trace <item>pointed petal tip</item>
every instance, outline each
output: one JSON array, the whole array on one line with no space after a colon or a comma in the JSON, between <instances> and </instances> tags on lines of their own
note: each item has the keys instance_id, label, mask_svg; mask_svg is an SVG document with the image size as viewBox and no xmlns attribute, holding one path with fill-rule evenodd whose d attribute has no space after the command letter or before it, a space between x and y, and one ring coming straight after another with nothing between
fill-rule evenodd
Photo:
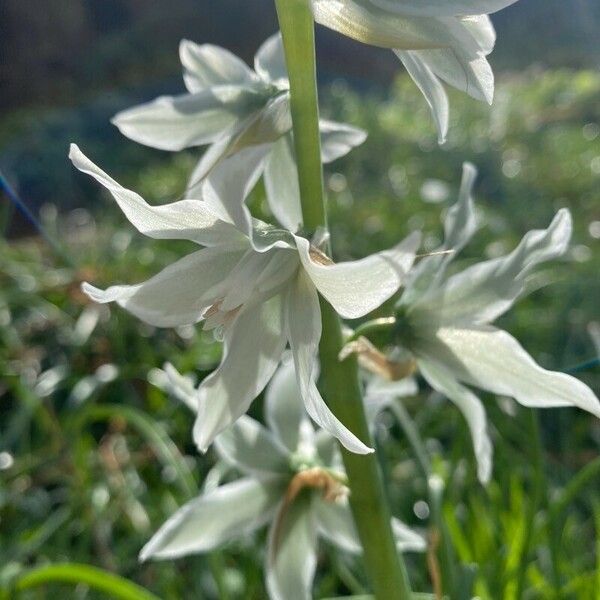
<instances>
[{"instance_id":1,"label":"pointed petal tip","mask_svg":"<svg viewBox=\"0 0 600 600\"><path fill-rule=\"evenodd\" d=\"M80 149L76 143L70 142L69 147L68 158L72 161L73 161L79 157L82 153Z\"/></svg>"},{"instance_id":2,"label":"pointed petal tip","mask_svg":"<svg viewBox=\"0 0 600 600\"><path fill-rule=\"evenodd\" d=\"M81 291L90 299L96 302L102 302L102 298L105 292L102 289L98 288L87 282L82 282L80 286Z\"/></svg>"},{"instance_id":3,"label":"pointed petal tip","mask_svg":"<svg viewBox=\"0 0 600 600\"><path fill-rule=\"evenodd\" d=\"M193 440L195 444L198 451L203 455L208 451L208 449L214 438L214 436L210 438L203 429L202 424L200 417L197 417L194 425L193 432Z\"/></svg>"}]
</instances>

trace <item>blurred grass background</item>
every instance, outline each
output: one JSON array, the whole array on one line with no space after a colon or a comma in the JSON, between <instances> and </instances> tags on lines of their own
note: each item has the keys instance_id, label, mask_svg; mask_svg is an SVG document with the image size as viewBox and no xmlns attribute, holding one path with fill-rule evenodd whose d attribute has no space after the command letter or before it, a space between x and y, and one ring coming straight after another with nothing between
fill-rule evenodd
<instances>
[{"instance_id":1,"label":"blurred grass background","mask_svg":"<svg viewBox=\"0 0 600 600\"><path fill-rule=\"evenodd\" d=\"M190 249L188 244L147 240L133 231L110 198L69 166L66 155L68 141L76 141L103 168L151 201L162 202L180 195L199 152L171 155L143 148L118 136L106 120L117 110L137 100L180 89L174 48L161 47L165 66L139 70L140 59L124 57L123 71L99 70L95 88L83 89L77 76L67 94L22 93L23 103L5 104L0 120L0 166L61 249L55 253L3 199L1 218L6 235L0 243L0 586L10 598L107 597L82 584L65 587L54 584L16 593L7 591L29 568L68 561L94 565L137 582L161 598L264 598L261 545L253 538L218 553L166 563L137 564L138 550L173 510L194 495L215 462L212 453L198 458L191 443L191 415L148 380L167 359L183 371L203 377L218 363L220 347L194 328L156 331L117 308L90 305L78 289L82 279L102 285L143 280ZM375 82L359 80L354 72L345 80L323 73L322 104L324 115L366 128L369 140L326 172L336 259L358 257L390 245L417 227L426 231L425 249L434 249L441 239L441 215L456 198L462 161L470 160L481 170L475 194L483 228L462 256L462 265L511 250L525 230L547 226L557 208L568 206L576 219L573 245L565 259L540 271L535 292L502 319L501 325L517 336L542 366L564 371L600 354L589 333L600 320L600 80L593 52L569 38L566 20L552 55L522 69L524 52L498 49L502 72L493 109L452 93L452 122L448 145L438 148L430 116L413 83L400 74L390 87L380 84L390 74L383 66ZM529 411L501 398L485 397L495 448L494 480L485 490L477 483L469 434L461 416L449 402L425 390L405 403L445 484L442 512L452 546L461 564L473 566L474 594L482 599L597 598L600 587L600 424L590 416L573 410ZM398 423L388 414L377 427L394 513L416 527L427 528L432 510L424 480ZM364 591L367 581L359 561L322 550L314 597L323 598ZM114 8L114 28L98 37L111 57L123 56L122 49L144 50L135 41L144 21L122 28ZM408 557L415 589L430 590L430 576L425 556ZM510 21L501 14L505 34L522 43L534 63L539 56L521 33L523 20ZM597 393L600 389L600 370L596 366L579 374ZM258 214L268 215L260 187L251 201ZM167 28L175 36L192 35L174 21ZM325 35L320 42L325 55L333 39ZM211 11L214 29L226 17ZM243 30L230 46L242 45ZM137 72L137 80L119 74ZM260 416L260 400L251 411Z\"/></svg>"}]
</instances>

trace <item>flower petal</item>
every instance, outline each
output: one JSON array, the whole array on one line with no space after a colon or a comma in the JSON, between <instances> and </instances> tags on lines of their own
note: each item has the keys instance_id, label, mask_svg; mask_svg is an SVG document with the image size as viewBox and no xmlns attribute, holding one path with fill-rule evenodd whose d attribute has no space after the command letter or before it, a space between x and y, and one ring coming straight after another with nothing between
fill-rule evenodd
<instances>
[{"instance_id":1,"label":"flower petal","mask_svg":"<svg viewBox=\"0 0 600 600\"><path fill-rule=\"evenodd\" d=\"M187 89L192 93L198 92L214 86L225 85L250 85L257 82L257 77L243 61L226 49L209 44L200 45L185 39L180 42L179 51L180 59L184 69L184 79Z\"/></svg>"},{"instance_id":2,"label":"flower petal","mask_svg":"<svg viewBox=\"0 0 600 600\"><path fill-rule=\"evenodd\" d=\"M503 9L515 3L518 0L417 0L370 0L375 4L387 10L403 14L417 16L457 16L490 14Z\"/></svg>"},{"instance_id":3,"label":"flower petal","mask_svg":"<svg viewBox=\"0 0 600 600\"><path fill-rule=\"evenodd\" d=\"M264 174L265 187L270 210L280 224L291 232L296 232L302 226L302 219L297 169L294 157L293 142L291 132L281 137L278 141L274 143L267 159Z\"/></svg>"},{"instance_id":4,"label":"flower petal","mask_svg":"<svg viewBox=\"0 0 600 600\"><path fill-rule=\"evenodd\" d=\"M444 224L445 240L441 250L446 250L452 252L446 255L436 254L423 258L410 272L405 286L405 290L400 300L400 305L405 306L415 302L427 292L435 293L431 290L438 288L443 284L447 267L457 254L470 240L477 229L477 222L472 194L477 172L474 166L469 163L464 163L460 192L457 202L448 210Z\"/></svg>"},{"instance_id":5,"label":"flower petal","mask_svg":"<svg viewBox=\"0 0 600 600\"><path fill-rule=\"evenodd\" d=\"M396 381L388 381L380 377L370 377L365 390L364 399L365 406L369 422L373 422L380 413L400 398L415 396L418 392L418 386L415 378L409 377Z\"/></svg>"},{"instance_id":6,"label":"flower petal","mask_svg":"<svg viewBox=\"0 0 600 600\"><path fill-rule=\"evenodd\" d=\"M344 497L334 502L328 502L321 498L314 499L314 508L316 516L319 533L329 541L340 549L347 552L355 554L362 553L362 545L360 541L351 510L348 498Z\"/></svg>"},{"instance_id":7,"label":"flower petal","mask_svg":"<svg viewBox=\"0 0 600 600\"><path fill-rule=\"evenodd\" d=\"M161 206L151 206L138 194L121 186L85 156L76 145L72 144L70 148L69 157L77 169L91 176L108 189L129 221L142 233L150 237L160 239L186 239L205 245L219 244L226 241L242 240L241 236L231 224L224 222L212 207L205 203L189 200L185 200Z\"/></svg>"},{"instance_id":8,"label":"flower petal","mask_svg":"<svg viewBox=\"0 0 600 600\"><path fill-rule=\"evenodd\" d=\"M248 117L264 100L260 94L248 86L228 85L202 90L193 94L185 94L177 96L162 96L150 102L122 111L115 115L111 121L123 135L134 141L151 147L169 151L179 151L186 148L207 144L215 141L237 123Z\"/></svg>"},{"instance_id":9,"label":"flower petal","mask_svg":"<svg viewBox=\"0 0 600 600\"><path fill-rule=\"evenodd\" d=\"M304 408L298 387L293 361L285 360L277 370L267 388L265 395L265 417L269 427L281 441L291 452L295 452L298 446L300 425L305 415Z\"/></svg>"},{"instance_id":10,"label":"flower petal","mask_svg":"<svg viewBox=\"0 0 600 600\"><path fill-rule=\"evenodd\" d=\"M244 249L234 246L218 246L200 250L185 257L170 265L146 282L132 286L122 285L111 286L105 292L85 282L81 289L94 301L100 303L115 302L148 324L159 327L172 327L199 322L206 308L216 300L210 291L222 280L224 274L234 267L244 253Z\"/></svg>"},{"instance_id":11,"label":"flower petal","mask_svg":"<svg viewBox=\"0 0 600 600\"><path fill-rule=\"evenodd\" d=\"M600 417L600 402L590 388L577 379L564 373L548 371L539 366L528 353L524 350L516 339L506 332L489 326L467 328L442 328L437 331L435 352L437 360L444 360L456 376L467 383L499 395L510 396L525 406L541 408L572 406L578 407Z\"/></svg>"},{"instance_id":12,"label":"flower petal","mask_svg":"<svg viewBox=\"0 0 600 600\"><path fill-rule=\"evenodd\" d=\"M443 87L438 78L421 58L418 51L407 51L395 50L394 52L402 62L407 71L417 86L423 94L430 109L438 130L438 143L441 144L445 143L448 131L449 123L449 104L448 97Z\"/></svg>"},{"instance_id":13,"label":"flower petal","mask_svg":"<svg viewBox=\"0 0 600 600\"><path fill-rule=\"evenodd\" d=\"M444 249L451 250L455 254L464 248L471 239L477 229L477 220L474 207L473 194L473 190L477 176L477 169L470 163L464 162L463 167L461 185L457 202L448 210L445 220L444 225L445 238L444 243Z\"/></svg>"},{"instance_id":14,"label":"flower petal","mask_svg":"<svg viewBox=\"0 0 600 600\"><path fill-rule=\"evenodd\" d=\"M456 47L419 51L420 58L435 75L450 85L478 100L491 104L494 96L494 77L493 72L486 58L480 50L473 52L467 45L466 49L461 46ZM471 35L466 26L464 35Z\"/></svg>"},{"instance_id":15,"label":"flower petal","mask_svg":"<svg viewBox=\"0 0 600 600\"><path fill-rule=\"evenodd\" d=\"M422 314L419 318L431 323L434 318L445 324L474 323L489 323L507 311L525 291L526 278L539 263L560 257L568 247L572 230L572 220L568 210L561 208L547 230L533 230L527 233L514 251L506 256L476 264L453 276L443 285L423 296L414 307L414 311Z\"/></svg>"},{"instance_id":16,"label":"flower petal","mask_svg":"<svg viewBox=\"0 0 600 600\"><path fill-rule=\"evenodd\" d=\"M310 254L310 244L306 239L296 236L295 238L300 258L306 272L319 291L343 318L359 318L374 310L398 291L415 259L415 254L420 242L420 234L415 232L394 248L374 254L361 260L334 264L321 264L314 261Z\"/></svg>"},{"instance_id":17,"label":"flower petal","mask_svg":"<svg viewBox=\"0 0 600 600\"><path fill-rule=\"evenodd\" d=\"M330 163L346 155L354 148L362 144L367 139L367 134L364 130L342 123L321 119L319 122L319 127L321 138L321 159L323 163Z\"/></svg>"},{"instance_id":18,"label":"flower petal","mask_svg":"<svg viewBox=\"0 0 600 600\"><path fill-rule=\"evenodd\" d=\"M278 516L274 521L270 529L267 543L266 578L267 589L271 600L310 600L312 596L311 590L317 563L316 550L317 539L315 518L311 506L311 496L307 494L301 494L290 506L282 505L279 510Z\"/></svg>"},{"instance_id":19,"label":"flower petal","mask_svg":"<svg viewBox=\"0 0 600 600\"><path fill-rule=\"evenodd\" d=\"M281 93L269 100L261 110L257 110L209 147L200 160L191 177L187 192L188 197L192 197L196 194L197 187L221 162L248 147L264 147L264 154L269 150L269 145L278 140L281 136L290 131L292 127L288 93Z\"/></svg>"},{"instance_id":20,"label":"flower petal","mask_svg":"<svg viewBox=\"0 0 600 600\"><path fill-rule=\"evenodd\" d=\"M493 51L496 41L496 32L490 17L486 14L482 14L478 16L465 17L461 19L462 24L466 27L477 43L485 55L489 55Z\"/></svg>"},{"instance_id":21,"label":"flower petal","mask_svg":"<svg viewBox=\"0 0 600 600\"><path fill-rule=\"evenodd\" d=\"M267 39L260 47L255 56L254 65L255 70L261 79L267 83L272 84L281 89L285 89L289 88L289 83L281 33L278 32Z\"/></svg>"},{"instance_id":22,"label":"flower petal","mask_svg":"<svg viewBox=\"0 0 600 600\"><path fill-rule=\"evenodd\" d=\"M201 452L205 452L216 436L246 412L251 403L267 384L277 367L286 344L286 339L283 333L281 300L280 296L275 296L267 301L243 309L230 327L226 330L223 357L218 368L202 382L198 390L199 400L199 410L194 429L194 439Z\"/></svg>"},{"instance_id":23,"label":"flower petal","mask_svg":"<svg viewBox=\"0 0 600 600\"><path fill-rule=\"evenodd\" d=\"M265 157L269 149L268 144L247 148L224 160L213 169L209 177L203 181L196 184L199 195L210 209L222 219L231 223L249 239L252 235L251 217L245 202L263 172ZM196 170L192 175L190 182L195 182ZM189 188L187 194L191 195Z\"/></svg>"},{"instance_id":24,"label":"flower petal","mask_svg":"<svg viewBox=\"0 0 600 600\"><path fill-rule=\"evenodd\" d=\"M219 435L215 440L215 449L221 458L244 473L252 475L266 474L271 475L285 474L289 473L289 465L288 454L284 447L276 440L270 432L259 423L246 415L242 415L237 421Z\"/></svg>"},{"instance_id":25,"label":"flower petal","mask_svg":"<svg viewBox=\"0 0 600 600\"><path fill-rule=\"evenodd\" d=\"M321 335L321 314L316 289L306 274L301 270L287 291L285 302L285 326L293 356L298 386L308 414L317 424L337 438L349 451L361 454L370 453L374 451L364 444L338 420L325 403L315 384L315 364L318 353L318 346Z\"/></svg>"},{"instance_id":26,"label":"flower petal","mask_svg":"<svg viewBox=\"0 0 600 600\"><path fill-rule=\"evenodd\" d=\"M320 534L337 547L344 551L356 554L362 553L362 547L355 524L348 499L344 498L335 502L327 502L320 499L314 501L315 511ZM420 535L396 518L392 518L392 528L398 551L402 552L409 551L424 551L427 545L425 539Z\"/></svg>"},{"instance_id":27,"label":"flower petal","mask_svg":"<svg viewBox=\"0 0 600 600\"><path fill-rule=\"evenodd\" d=\"M197 396L195 384L192 378L184 376L180 373L175 368L171 363L168 362L163 365L163 371L166 377L168 392L174 396L189 408L195 414L198 408Z\"/></svg>"},{"instance_id":28,"label":"flower petal","mask_svg":"<svg viewBox=\"0 0 600 600\"><path fill-rule=\"evenodd\" d=\"M363 43L381 47L405 50L446 47L451 45L451 40L448 35L448 24L452 19L423 18L401 15L374 5L370 0L313 0L312 5L315 21L324 26Z\"/></svg>"},{"instance_id":29,"label":"flower petal","mask_svg":"<svg viewBox=\"0 0 600 600\"><path fill-rule=\"evenodd\" d=\"M442 363L429 357L425 352L419 356L418 362L419 368L423 376L434 389L449 398L459 408L466 420L471 433L475 457L477 461L478 478L482 483L486 483L490 480L492 468L493 447L488 434L487 421L485 410L479 398L468 389L459 383L451 371Z\"/></svg>"},{"instance_id":30,"label":"flower petal","mask_svg":"<svg viewBox=\"0 0 600 600\"><path fill-rule=\"evenodd\" d=\"M168 519L141 551L139 560L177 558L185 555L210 551L225 543L253 532L272 519L279 499L284 492L283 485L277 480L261 480L246 478L220 487L187 503Z\"/></svg>"},{"instance_id":31,"label":"flower petal","mask_svg":"<svg viewBox=\"0 0 600 600\"><path fill-rule=\"evenodd\" d=\"M425 539L418 533L396 518L392 518L392 530L396 542L396 546L399 552L424 552L427 548L427 544Z\"/></svg>"}]
</instances>

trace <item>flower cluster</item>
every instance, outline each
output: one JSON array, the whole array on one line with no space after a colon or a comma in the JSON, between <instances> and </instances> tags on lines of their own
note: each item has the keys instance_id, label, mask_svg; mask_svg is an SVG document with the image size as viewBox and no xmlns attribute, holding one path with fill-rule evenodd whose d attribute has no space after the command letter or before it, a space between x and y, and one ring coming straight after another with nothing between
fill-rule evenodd
<instances>
[{"instance_id":1,"label":"flower cluster","mask_svg":"<svg viewBox=\"0 0 600 600\"><path fill-rule=\"evenodd\" d=\"M219 547L234 539L247 535L269 524L265 562L266 581L270 597L277 600L309 599L316 566L317 537L321 536L341 551L357 554L362 551L347 496L346 478L335 440L328 432L314 429L303 408L291 361L284 361L274 375L265 393L265 416L268 428L247 416L243 416L231 427L216 438L215 449L220 459L240 473L241 478L208 490L179 509L160 529L142 550L140 559L173 558L193 553L206 552ZM170 366L166 364L167 389L196 412L197 407L193 385ZM392 526L399 551L421 551L425 549L425 539L394 517Z\"/></svg>"},{"instance_id":2,"label":"flower cluster","mask_svg":"<svg viewBox=\"0 0 600 600\"><path fill-rule=\"evenodd\" d=\"M191 175L184 199L154 207L115 181L73 145L69 154L73 164L105 186L136 230L155 239L189 240L201 247L140 284L111 286L103 290L85 282L82 290L97 303L116 303L150 325L164 327L200 324L224 343L221 364L196 387L169 366L165 370L169 388L195 412L194 441L202 453L214 442L218 457L241 473L243 478L209 489L177 511L144 548L141 558L170 558L210 550L270 522L266 560L267 588L272 599L308 598L316 566L317 533L345 551L360 552L361 548L347 496L346 477L335 440L352 453L371 454L370 440L357 437L328 407L317 388L318 350L322 332L322 306L327 302L343 320L365 317L403 290L389 319L394 347L388 356L364 339L347 344L339 360L357 351L363 365L392 381L368 380L365 409L372 417L393 398L416 391L415 372L459 407L470 426L481 482L488 482L493 461L483 405L468 385L536 407L576 406L600 417L600 402L589 388L571 376L542 370L511 335L491 325L527 291L527 280L536 265L563 255L571 236L571 214L561 209L546 230L528 232L513 253L449 274L450 263L477 230L471 194L476 170L466 164L459 200L446 214L444 247L415 264L421 233L413 232L394 247L359 260L336 263L328 254L327 231L304 232L293 137L289 86L281 35L275 34L260 47L252 69L223 48L184 41L179 48L187 94L161 98L117 114L113 121L123 134L140 143L170 151L208 145ZM443 141L448 130L448 101L440 79L480 100L492 101L493 75L486 58L496 39L488 14L517 0L311 0L315 21L365 43L393 49L426 97ZM334 161L365 141L366 133L349 125L321 120L322 162ZM273 222L253 218L246 201L262 176ZM395 519L392 525L400 550L423 550L424 540ZM251 403L266 389L266 427L245 415Z\"/></svg>"},{"instance_id":3,"label":"flower cluster","mask_svg":"<svg viewBox=\"0 0 600 600\"><path fill-rule=\"evenodd\" d=\"M448 99L441 80L479 100L492 103L494 91L494 76L486 57L492 52L496 40L494 28L488 15L516 2L515 0L312 0L315 20L325 26L366 44L393 49L423 94L431 110L437 126L440 144L445 141L448 129L449 112Z\"/></svg>"},{"instance_id":4,"label":"flower cluster","mask_svg":"<svg viewBox=\"0 0 600 600\"><path fill-rule=\"evenodd\" d=\"M572 376L542 369L510 334L493 326L493 322L512 307L514 303L528 291L527 281L534 268L541 263L560 257L568 248L572 227L570 212L564 209L559 211L547 229L530 231L510 254L473 265L463 271L448 276L448 269L452 261L478 229L472 196L476 173L473 165L465 164L459 199L448 212L445 221L445 242L438 252L424 258L410 273L396 307L395 318L390 320L397 346L404 351L401 361L388 360L368 344L349 344L343 355L356 350L369 369L393 380L418 370L431 387L453 401L464 415L471 432L480 480L485 483L490 479L492 464L492 444L489 438L484 407L479 399L465 384L505 397L511 397L527 407L545 408L575 406L600 417L600 403L590 388ZM404 393L397 392L383 396L384 404ZM380 369L372 363L384 360L386 365Z\"/></svg>"}]
</instances>

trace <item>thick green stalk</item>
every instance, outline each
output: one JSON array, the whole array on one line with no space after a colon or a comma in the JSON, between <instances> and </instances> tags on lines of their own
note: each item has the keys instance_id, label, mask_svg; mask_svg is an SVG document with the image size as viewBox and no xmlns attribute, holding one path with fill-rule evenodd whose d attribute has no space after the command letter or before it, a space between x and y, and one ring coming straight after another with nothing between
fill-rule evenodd
<instances>
[{"instance_id":1,"label":"thick green stalk","mask_svg":"<svg viewBox=\"0 0 600 600\"><path fill-rule=\"evenodd\" d=\"M313 17L310 8L310 0L275 0L283 38L291 90L291 107L294 129L294 138L299 177L304 225L309 234L326 225L326 214L320 153ZM363 456L344 451L343 456L351 493L351 505L364 551L364 558L377 600L406 600L412 597L405 565L396 549L390 523L390 513L377 460L374 454ZM352 357L340 363L338 356L343 344L343 339L340 320L331 306L321 299L323 331L320 346L320 357L324 397L338 418L364 442L372 445L361 394L356 360Z\"/></svg>"}]
</instances>

